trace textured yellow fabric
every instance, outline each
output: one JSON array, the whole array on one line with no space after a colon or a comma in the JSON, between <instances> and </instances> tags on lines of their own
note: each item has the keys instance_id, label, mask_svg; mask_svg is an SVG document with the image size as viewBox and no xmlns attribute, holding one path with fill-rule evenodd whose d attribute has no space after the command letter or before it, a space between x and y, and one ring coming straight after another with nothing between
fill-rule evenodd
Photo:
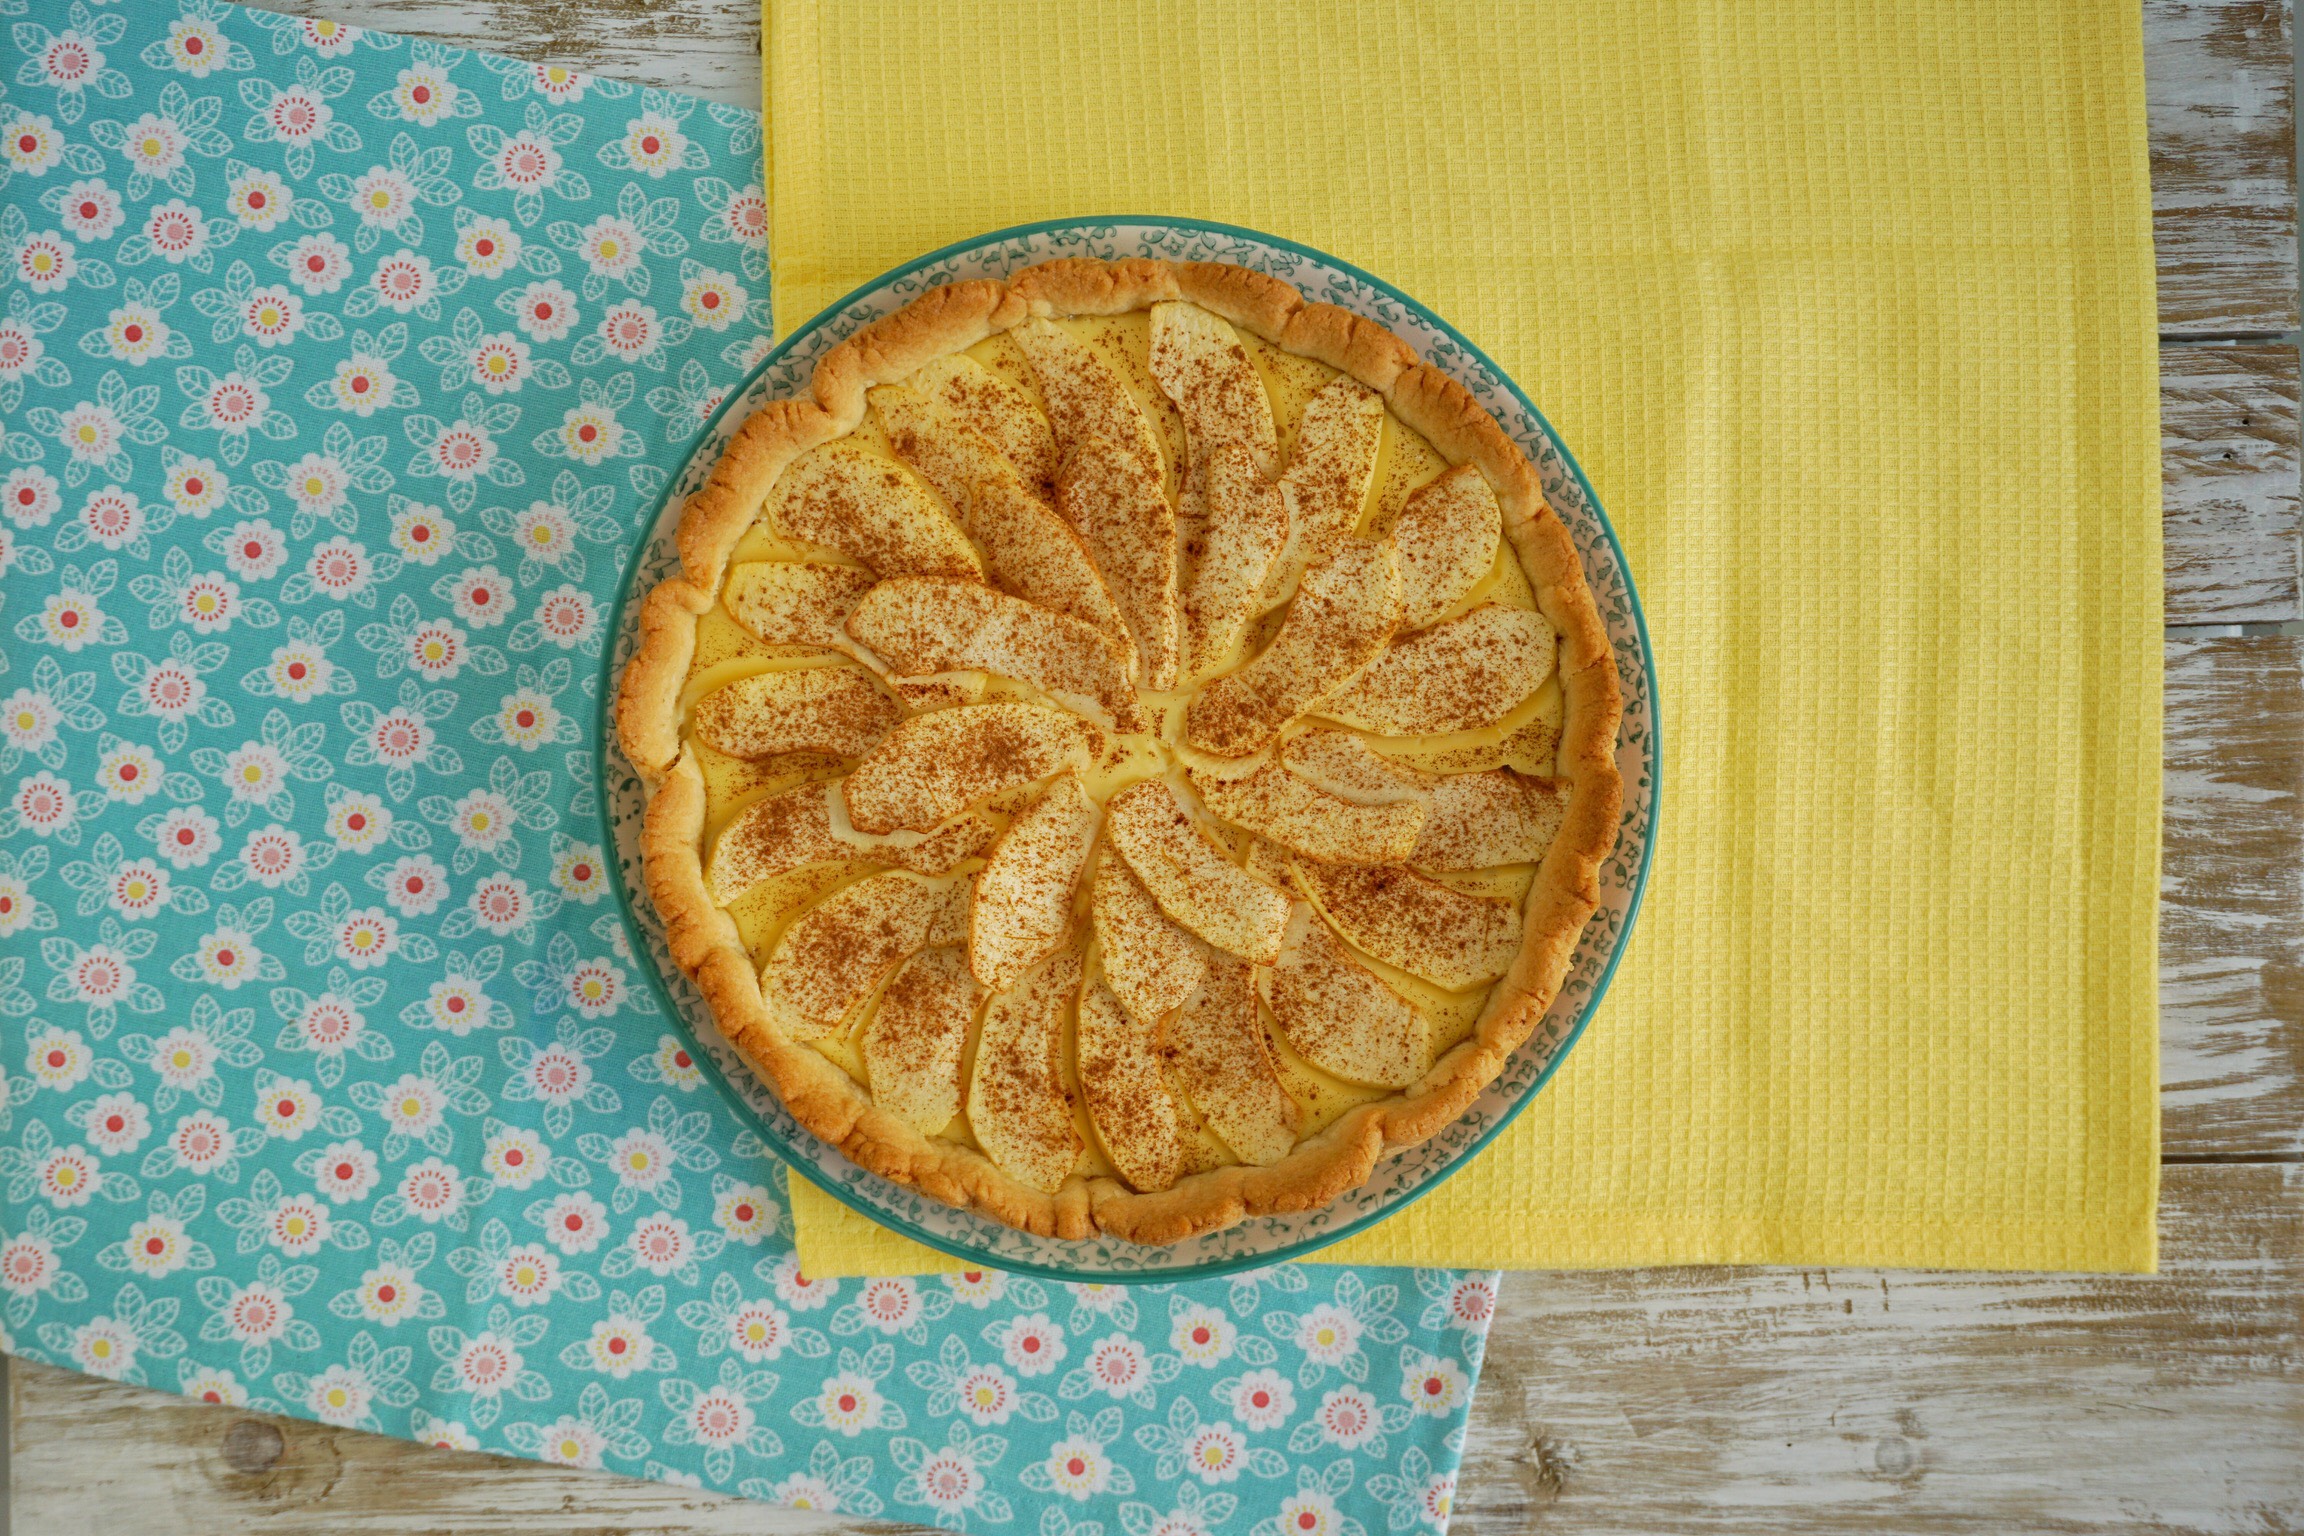
<instances>
[{"instance_id":1,"label":"textured yellow fabric","mask_svg":"<svg viewBox=\"0 0 2304 1536\"><path fill-rule=\"evenodd\" d=\"M766 39L776 313L789 327L870 276L956 238L1031 219L1126 212L1205 216L1287 235L1382 274L1456 322L1528 388L1582 459L1629 551L1659 654L1666 762L1661 839L1648 903L1613 993L1557 1080L1475 1166L1394 1220L1322 1258L1530 1268L1709 1261L2127 1270L2154 1264L2160 568L2155 318L2139 16L2133 0L1708 0L1301 4L770 0ZM795 1198L810 1273L935 1267L918 1248L855 1241L810 1191Z\"/></svg>"}]
</instances>

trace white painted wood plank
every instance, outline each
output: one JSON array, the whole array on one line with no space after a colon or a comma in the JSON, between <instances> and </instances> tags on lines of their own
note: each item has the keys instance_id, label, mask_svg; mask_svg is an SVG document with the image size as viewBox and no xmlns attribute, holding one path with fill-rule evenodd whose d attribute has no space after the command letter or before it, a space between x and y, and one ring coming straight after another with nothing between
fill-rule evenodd
<instances>
[{"instance_id":1,"label":"white painted wood plank","mask_svg":"<svg viewBox=\"0 0 2304 1536\"><path fill-rule=\"evenodd\" d=\"M2161 964L2163 1149L2171 1155L2296 1155L2304 1152L2304 818L2298 811L2304 787L2304 636L2261 635L2167 643L2166 652Z\"/></svg>"},{"instance_id":2,"label":"white painted wood plank","mask_svg":"<svg viewBox=\"0 0 2304 1536\"><path fill-rule=\"evenodd\" d=\"M2143 12L2161 332L2189 336L2284 332L2298 325L2294 91L2291 0L2146 0Z\"/></svg>"},{"instance_id":3,"label":"white painted wood plank","mask_svg":"<svg viewBox=\"0 0 2304 1536\"><path fill-rule=\"evenodd\" d=\"M1716 1269L1508 1277L1473 1418L1454 1536L1512 1536L1531 1529L1579 1533L1750 1532L1774 1536L2042 1532L2289 1532L2304 1524L2304 1168L2197 1164L2168 1169L2162 1202L2163 1275L2134 1277Z\"/></svg>"},{"instance_id":4,"label":"white painted wood plank","mask_svg":"<svg viewBox=\"0 0 2304 1536\"><path fill-rule=\"evenodd\" d=\"M2270 1532L2304 1524L2304 1168L2232 1165L2173 1167L2165 1191L2163 1276L2097 1277L1718 1269L1508 1275L1475 1408L1457 1507L1455 1536L1512 1536L1532 1528L1577 1533L1703 1531L1829 1536L1858 1532ZM633 1481L419 1448L382 1437L192 1405L155 1393L20 1363L12 1374L16 1529L41 1536L343 1536L435 1530L515 1536L644 1530L670 1536L868 1530Z\"/></svg>"},{"instance_id":5,"label":"white painted wood plank","mask_svg":"<svg viewBox=\"0 0 2304 1536\"><path fill-rule=\"evenodd\" d=\"M2169 344L2161 349L2166 619L2171 625L2291 620L2304 614L2299 604L2298 355L2293 347Z\"/></svg>"}]
</instances>

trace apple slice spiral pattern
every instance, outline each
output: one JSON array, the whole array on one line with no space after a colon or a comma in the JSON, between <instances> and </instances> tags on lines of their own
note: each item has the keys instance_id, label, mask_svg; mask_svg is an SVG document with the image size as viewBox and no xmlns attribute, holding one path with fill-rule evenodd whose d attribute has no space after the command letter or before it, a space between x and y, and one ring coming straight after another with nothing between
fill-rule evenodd
<instances>
[{"instance_id":1,"label":"apple slice spiral pattern","mask_svg":"<svg viewBox=\"0 0 2304 1536\"><path fill-rule=\"evenodd\" d=\"M997 1209L985 1181L1002 1178L1053 1201L1053 1225L1205 1175L1270 1170L1365 1106L1412 1089L1473 1038L1523 943L1524 903L1568 812L1568 781L1554 778L1566 652L1507 539L1497 492L1472 462L1450 463L1367 383L1244 332L1216 308L1175 298L1129 308L1033 314L913 365L881 364L836 433L785 461L712 596L682 694L680 771L696 783L702 891L750 958L767 1015L790 1048L816 1052L848 1075L862 1102L958 1160L934 1174L913 1154L869 1163L947 1200ZM1191 1230L1239 1218L1220 1201Z\"/></svg>"}]
</instances>

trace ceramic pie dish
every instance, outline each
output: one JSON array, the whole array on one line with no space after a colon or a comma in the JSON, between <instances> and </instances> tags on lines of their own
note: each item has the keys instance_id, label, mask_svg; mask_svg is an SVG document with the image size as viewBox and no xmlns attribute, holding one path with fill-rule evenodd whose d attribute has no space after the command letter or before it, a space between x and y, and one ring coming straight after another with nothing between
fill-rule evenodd
<instances>
[{"instance_id":1,"label":"ceramic pie dish","mask_svg":"<svg viewBox=\"0 0 2304 1536\"><path fill-rule=\"evenodd\" d=\"M1607 885L1623 814L1621 666L1572 531L1550 505L1535 460L1471 391L1386 324L1243 263L1115 256L1021 262L1004 274L932 284L817 351L804 389L751 406L676 517L677 565L644 589L616 704L617 737L642 786L641 875L670 958L787 1116L856 1165L980 1221L1056 1243L1204 1244L1227 1229L1349 1207L1381 1165L1488 1118L1476 1107L1546 1024Z\"/></svg>"}]
</instances>

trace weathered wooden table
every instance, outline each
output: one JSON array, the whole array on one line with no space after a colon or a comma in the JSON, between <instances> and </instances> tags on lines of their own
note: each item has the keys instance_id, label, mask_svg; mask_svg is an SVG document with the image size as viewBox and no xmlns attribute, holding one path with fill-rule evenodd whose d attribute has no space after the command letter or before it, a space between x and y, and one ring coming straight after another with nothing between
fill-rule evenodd
<instances>
[{"instance_id":1,"label":"weathered wooden table","mask_svg":"<svg viewBox=\"0 0 2304 1536\"><path fill-rule=\"evenodd\" d=\"M1463 1536L1526 1531L2304 1531L2304 823L2304 618L2298 569L2298 302L2291 16L2284 0L2145 0L2158 258L2166 495L2166 803L2163 923L2163 1275L2143 1278L1720 1269L1509 1275L1473 1415L1454 1527ZM10 1529L28 1536L200 1533L830 1531L854 1527L683 1490L214 1409L41 1366L8 1370ZM751 0L290 0L293 8L756 105L759 95L757 11Z\"/></svg>"}]
</instances>

